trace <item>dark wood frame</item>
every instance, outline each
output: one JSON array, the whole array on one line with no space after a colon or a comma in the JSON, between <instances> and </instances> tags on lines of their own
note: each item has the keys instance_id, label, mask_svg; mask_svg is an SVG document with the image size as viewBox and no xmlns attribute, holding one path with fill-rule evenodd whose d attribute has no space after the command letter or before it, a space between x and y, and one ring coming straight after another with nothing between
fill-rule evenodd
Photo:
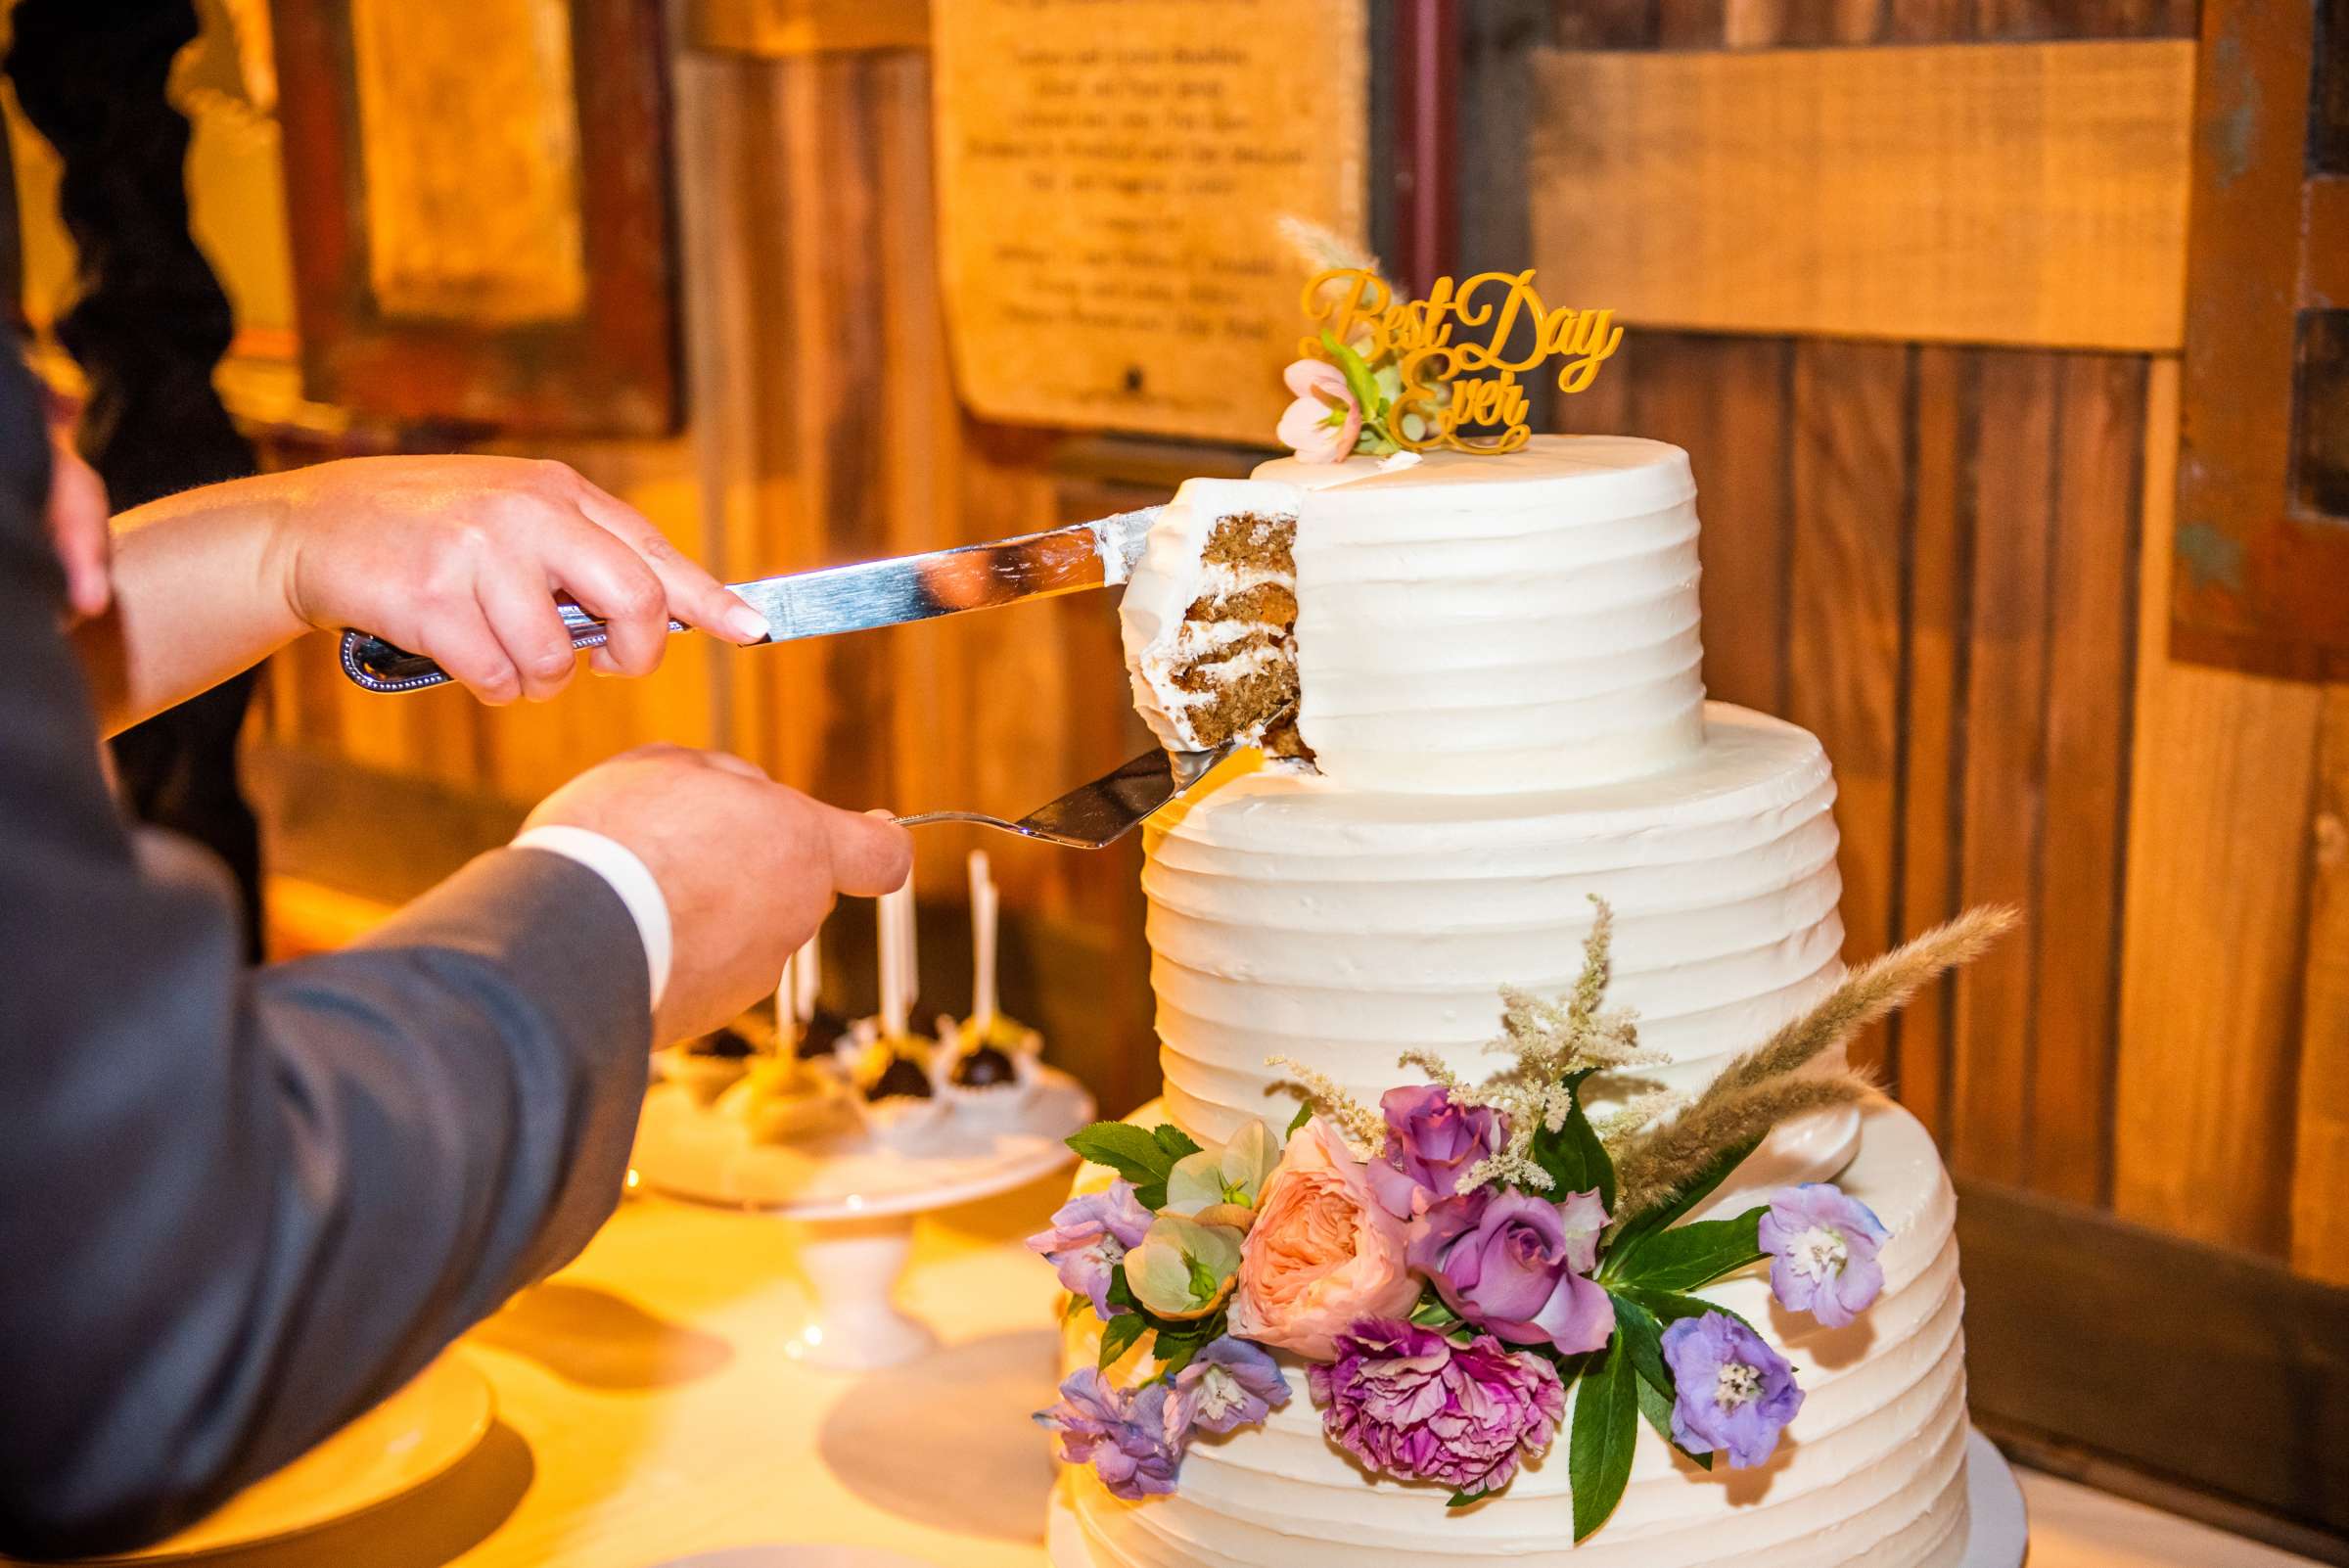
<instances>
[{"instance_id":1,"label":"dark wood frame","mask_svg":"<svg viewBox=\"0 0 2349 1568\"><path fill-rule=\"evenodd\" d=\"M2304 312L2349 306L2349 174L2310 174L2307 164L2320 12L2326 4L2335 28L2345 9L2334 0L2203 0L2192 201L2172 615L2174 654L2189 660L2309 679L2349 678L2349 520L2305 511L2294 499L2296 351Z\"/></svg>"},{"instance_id":2,"label":"dark wood frame","mask_svg":"<svg viewBox=\"0 0 2349 1568\"><path fill-rule=\"evenodd\" d=\"M587 300L573 320L506 329L385 316L369 295L348 3L345 0L278 0L274 6L285 169L305 394L370 416L404 422L433 422L541 436L655 437L672 433L680 419L676 290L668 157L667 51L658 0L572 0Z\"/></svg>"}]
</instances>

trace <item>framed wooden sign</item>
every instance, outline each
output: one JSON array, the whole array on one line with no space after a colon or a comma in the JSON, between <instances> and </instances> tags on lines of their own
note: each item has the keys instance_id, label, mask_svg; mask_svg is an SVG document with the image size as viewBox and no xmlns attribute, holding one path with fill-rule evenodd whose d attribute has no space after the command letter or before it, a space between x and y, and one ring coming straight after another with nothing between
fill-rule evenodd
<instances>
[{"instance_id":1,"label":"framed wooden sign","mask_svg":"<svg viewBox=\"0 0 2349 1568\"><path fill-rule=\"evenodd\" d=\"M278 0L274 6L289 212L305 393L382 419L466 423L532 435L656 436L673 429L678 416L662 18L658 0L475 0L450 8L399 0Z\"/></svg>"},{"instance_id":2,"label":"framed wooden sign","mask_svg":"<svg viewBox=\"0 0 2349 1568\"><path fill-rule=\"evenodd\" d=\"M989 419L1267 443L1288 396L1279 379L1300 339L1299 289L1318 264L1283 234L1282 217L1300 218L1359 246L1368 223L1368 0L958 0L934 8L934 89L944 272L956 381L969 407Z\"/></svg>"}]
</instances>

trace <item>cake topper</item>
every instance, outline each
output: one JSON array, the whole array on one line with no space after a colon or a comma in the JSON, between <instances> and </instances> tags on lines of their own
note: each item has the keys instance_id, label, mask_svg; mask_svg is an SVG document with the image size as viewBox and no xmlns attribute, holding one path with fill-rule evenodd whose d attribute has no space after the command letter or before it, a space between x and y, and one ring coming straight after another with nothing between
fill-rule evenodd
<instances>
[{"instance_id":1,"label":"cake topper","mask_svg":"<svg viewBox=\"0 0 2349 1568\"><path fill-rule=\"evenodd\" d=\"M1280 421L1279 438L1305 461L1337 462L1357 453L1374 455L1447 447L1469 453L1497 454L1517 450L1530 438L1530 403L1521 377L1555 357L1560 392L1585 391L1623 340L1611 310L1547 305L1534 286L1534 271L1479 273L1461 282L1440 277L1424 299L1403 299L1371 266L1339 266L1318 271L1305 286L1301 304L1316 333L1300 341L1300 357L1283 375L1296 399ZM1530 329L1530 343L1512 351L1520 328Z\"/></svg>"}]
</instances>

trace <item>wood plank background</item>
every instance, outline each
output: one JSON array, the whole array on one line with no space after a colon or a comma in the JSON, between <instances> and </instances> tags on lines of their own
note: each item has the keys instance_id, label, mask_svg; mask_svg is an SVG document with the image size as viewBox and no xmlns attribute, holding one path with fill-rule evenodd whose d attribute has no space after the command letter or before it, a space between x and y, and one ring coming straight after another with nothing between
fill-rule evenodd
<instances>
[{"instance_id":1,"label":"wood plank background","mask_svg":"<svg viewBox=\"0 0 2349 1568\"><path fill-rule=\"evenodd\" d=\"M1819 732L1839 771L1851 957L1983 899L2017 901L2031 919L2024 937L1892 1024L1874 1051L1962 1175L2104 1208L2161 1230L2278 1257L2315 1278L2349 1281L2349 925L2342 915L2349 689L2271 681L2172 661L2166 625L2178 428L2176 356L1634 331L1606 400L1566 399L1562 428L1636 431L1689 447L1703 491L1707 682L1716 694L1782 712ZM1569 47L1622 50L2193 36L2197 8L2179 0L1911 4L1637 0L1595 6L1559 1L1554 31Z\"/></svg>"},{"instance_id":2,"label":"wood plank background","mask_svg":"<svg viewBox=\"0 0 2349 1568\"><path fill-rule=\"evenodd\" d=\"M2349 689L2272 681L2171 660L2166 607L2179 421L2174 355L1633 329L1610 375L1555 412L1560 429L1635 431L1688 446L1703 489L1707 683L1717 696L1784 714L1819 732L1839 769L1851 957L1988 898L2024 905L2026 935L1886 1029L1868 1048L1966 1177L2091 1206L2163 1231L2261 1254L2319 1280L2349 1281ZM936 281L926 59L910 49L756 58L688 53L676 66L693 428L680 441L559 450L732 573L760 572L1001 534L1150 493L1174 474L1242 467L1248 453L1116 443L977 424L958 411L945 368ZM267 726L273 745L519 803L624 743L653 736L734 745L793 781L849 806L1026 807L1140 744L1122 693L1111 605L1080 598L992 618L743 656L687 639L653 683L596 683L552 708L483 713L452 697L383 702L348 691L321 647L280 661ZM2193 36L2192 0L1558 0L1545 31L1555 48L1678 49ZM993 845L1019 932L1007 992L1118 1105L1156 1084L1133 853L1078 856ZM922 885L943 930L952 924L965 839L925 840ZM958 1004L957 953L941 945L931 1002Z\"/></svg>"}]
</instances>

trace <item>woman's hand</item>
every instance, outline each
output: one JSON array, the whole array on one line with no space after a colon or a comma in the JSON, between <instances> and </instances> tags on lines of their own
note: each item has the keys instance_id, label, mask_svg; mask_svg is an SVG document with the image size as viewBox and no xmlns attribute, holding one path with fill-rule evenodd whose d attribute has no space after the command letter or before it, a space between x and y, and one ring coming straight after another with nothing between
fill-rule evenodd
<instances>
[{"instance_id":1,"label":"woman's hand","mask_svg":"<svg viewBox=\"0 0 2349 1568\"><path fill-rule=\"evenodd\" d=\"M273 517L264 568L298 620L322 629L361 628L434 660L485 703L550 699L575 674L575 653L553 600L559 590L610 624L609 644L591 653L592 668L609 674L646 674L661 663L670 618L744 645L767 632L762 616L674 548L647 518L558 462L497 456L454 455L345 459L238 484L268 487Z\"/></svg>"}]
</instances>

